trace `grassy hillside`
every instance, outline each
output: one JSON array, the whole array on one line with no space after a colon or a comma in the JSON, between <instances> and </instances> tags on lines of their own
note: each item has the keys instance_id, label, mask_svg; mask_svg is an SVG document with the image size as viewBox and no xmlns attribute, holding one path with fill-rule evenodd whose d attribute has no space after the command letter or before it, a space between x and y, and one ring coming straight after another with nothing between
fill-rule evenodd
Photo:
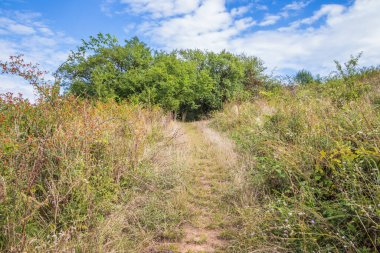
<instances>
[{"instance_id":1,"label":"grassy hillside","mask_svg":"<svg viewBox=\"0 0 380 253\"><path fill-rule=\"evenodd\" d=\"M262 90L256 98L246 102L229 104L225 110L214 115L213 125L216 129L225 132L235 140L243 161L242 190L235 195L236 215L237 228L230 231L232 238L231 252L376 252L380 246L380 171L380 152L379 148L380 134L380 72L375 70L353 71L352 62L346 65L347 69L338 66L339 75L322 82L312 81L308 84L289 87L281 87L271 90Z\"/></svg>"},{"instance_id":2,"label":"grassy hillside","mask_svg":"<svg viewBox=\"0 0 380 253\"><path fill-rule=\"evenodd\" d=\"M147 109L122 103L109 102L105 103L94 103L70 97L55 100L54 105L42 102L36 105L10 95L2 95L0 102L0 250L14 252L44 252L48 251L107 252L111 250L121 252L138 252L150 245L153 239L175 227L187 214L179 195L182 183L182 170L176 167L175 139L176 134L170 126L170 120L158 109Z\"/></svg>"},{"instance_id":3,"label":"grassy hillside","mask_svg":"<svg viewBox=\"0 0 380 253\"><path fill-rule=\"evenodd\" d=\"M44 73L35 65L24 62L21 56L11 57L9 62L0 62L0 73L22 77L34 87L39 97L35 104L11 94L0 95L0 251L11 252L290 252L377 252L380 246L380 149L380 70L375 68L357 69L358 56L343 65L337 63L337 72L327 78L316 78L304 69L296 75L291 86L283 85L263 74L264 69L260 60L254 57L237 56L224 51L220 54L198 51L188 51L152 54L149 48L135 39L123 46L100 47L86 58L80 52L71 57L79 57L67 62L63 71L65 75L52 84L43 79ZM185 118L199 118L220 107L227 102L222 111L214 112L211 125L234 140L237 147L227 138L208 127L208 121L180 124L172 120L178 111ZM58 88L66 80L70 91L62 96ZM141 50L146 53L148 61L140 67ZM212 89L199 93L206 86L196 80L206 80ZM150 100L161 94L160 102ZM96 46L99 39L111 39L101 37L92 41ZM70 90L79 87L83 94ZM164 101L174 106L164 107ZM162 93L167 88L171 91Z\"/></svg>"}]
</instances>

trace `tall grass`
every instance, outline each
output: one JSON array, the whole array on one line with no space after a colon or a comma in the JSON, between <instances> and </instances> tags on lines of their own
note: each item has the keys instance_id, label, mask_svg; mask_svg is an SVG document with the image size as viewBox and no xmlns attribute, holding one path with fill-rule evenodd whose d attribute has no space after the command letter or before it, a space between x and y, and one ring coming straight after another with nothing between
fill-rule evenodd
<instances>
[{"instance_id":1,"label":"tall grass","mask_svg":"<svg viewBox=\"0 0 380 253\"><path fill-rule=\"evenodd\" d=\"M377 252L380 246L380 149L380 120L379 99L380 75L375 69L361 72L357 72L331 78L323 83L289 88L285 87L272 91L263 91L256 100L241 104L237 114L233 104L220 113L216 113L213 123L215 127L230 134L237 143L245 162L245 177L243 190L235 196L237 220L240 229L235 231L230 252ZM246 201L249 196L252 201Z\"/></svg>"},{"instance_id":2,"label":"tall grass","mask_svg":"<svg viewBox=\"0 0 380 253\"><path fill-rule=\"evenodd\" d=\"M154 165L157 155L173 144L173 133L164 132L170 122L159 109L145 109L123 103L95 103L70 97L55 100L53 105L48 102L41 102L34 105L23 99L9 94L0 96L0 249L4 251L19 252L27 251L78 250L83 251L132 250L146 245L148 240L180 222L183 215L180 202L175 203L172 192L162 193L180 186L178 172L172 171L169 165ZM106 231L107 223L114 224ZM169 156L166 163L170 163Z\"/></svg>"},{"instance_id":3,"label":"tall grass","mask_svg":"<svg viewBox=\"0 0 380 253\"><path fill-rule=\"evenodd\" d=\"M51 83L43 78L46 72L40 70L38 65L25 62L21 56L12 56L9 62L0 62L0 70L2 74L15 75L21 77L34 87L39 99L35 104L9 93L0 95L0 251L9 252L116 252L141 252L148 249L157 242L167 239L167 235L175 234L179 224L189 215L181 199L183 172L179 166L179 160L184 150L178 146L178 132L173 126L170 119L158 108L145 108L122 102L117 103L113 101L99 102L79 99L72 96L60 96L58 83Z\"/></svg>"}]
</instances>

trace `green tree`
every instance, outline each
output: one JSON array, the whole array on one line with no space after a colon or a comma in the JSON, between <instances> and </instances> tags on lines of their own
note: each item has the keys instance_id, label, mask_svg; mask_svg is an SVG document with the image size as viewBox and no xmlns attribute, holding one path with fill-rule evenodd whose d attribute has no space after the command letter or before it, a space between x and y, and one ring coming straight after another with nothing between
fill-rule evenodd
<instances>
[{"instance_id":1,"label":"green tree","mask_svg":"<svg viewBox=\"0 0 380 253\"><path fill-rule=\"evenodd\" d=\"M61 80L61 84L71 93L78 96L100 99L117 98L126 98L130 95L135 93L141 91L138 80L140 79L144 69L146 69L151 65L153 58L151 51L144 43L140 42L138 38L133 38L126 42L125 46L121 46L115 38L109 35L98 34L97 37L90 37L90 41L83 41L81 45L76 52L72 51L66 62L60 66L55 75Z\"/></svg>"},{"instance_id":2,"label":"green tree","mask_svg":"<svg viewBox=\"0 0 380 253\"><path fill-rule=\"evenodd\" d=\"M226 51L218 53L195 50L183 50L170 52L154 51L136 37L125 41L125 45L120 45L116 38L109 35L98 34L87 41L83 41L79 48L71 53L67 61L57 70L56 75L60 80L66 91L77 96L94 99L106 100L111 98L117 100L128 100L144 104L148 106L157 105L168 111L172 111L176 115L180 115L184 119L188 118L195 119L212 111L221 109L224 103L232 98L250 84L255 83L260 83L264 69L260 60L254 57L235 55Z\"/></svg>"},{"instance_id":3,"label":"green tree","mask_svg":"<svg viewBox=\"0 0 380 253\"><path fill-rule=\"evenodd\" d=\"M306 70L301 70L299 71L298 71L294 78L294 82L298 84L304 85L309 84L314 82L314 78L311 72Z\"/></svg>"}]
</instances>

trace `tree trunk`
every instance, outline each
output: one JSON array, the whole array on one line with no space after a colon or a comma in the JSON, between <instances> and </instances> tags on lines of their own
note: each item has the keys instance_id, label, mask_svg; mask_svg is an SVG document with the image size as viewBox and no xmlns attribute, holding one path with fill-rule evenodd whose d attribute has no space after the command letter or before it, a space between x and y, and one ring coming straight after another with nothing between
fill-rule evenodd
<instances>
[{"instance_id":1,"label":"tree trunk","mask_svg":"<svg viewBox=\"0 0 380 253\"><path fill-rule=\"evenodd\" d=\"M187 113L188 112L183 112L182 117L182 122L185 122L186 121Z\"/></svg>"}]
</instances>

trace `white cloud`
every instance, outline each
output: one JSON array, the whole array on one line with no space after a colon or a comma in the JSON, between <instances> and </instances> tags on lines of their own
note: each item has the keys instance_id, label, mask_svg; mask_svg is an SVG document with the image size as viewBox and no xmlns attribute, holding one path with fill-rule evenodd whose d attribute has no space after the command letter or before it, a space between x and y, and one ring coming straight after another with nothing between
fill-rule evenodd
<instances>
[{"instance_id":1,"label":"white cloud","mask_svg":"<svg viewBox=\"0 0 380 253\"><path fill-rule=\"evenodd\" d=\"M297 27L303 24L310 25L321 19L323 17L327 16L328 18L327 22L330 22L343 13L343 12L348 9L344 6L335 4L331 4L327 5L323 5L320 10L316 11L311 17L300 20L293 23L292 26L297 26Z\"/></svg>"},{"instance_id":2,"label":"white cloud","mask_svg":"<svg viewBox=\"0 0 380 253\"><path fill-rule=\"evenodd\" d=\"M112 14L112 8L111 8L112 6L115 2L115 0L103 0L103 1L100 5L100 10L108 16L112 16L113 12Z\"/></svg>"},{"instance_id":3,"label":"white cloud","mask_svg":"<svg viewBox=\"0 0 380 253\"><path fill-rule=\"evenodd\" d=\"M254 32L234 40L230 41L231 49L259 56L272 68L276 67L283 70L297 70L305 68L318 73L327 74L333 67L333 60L345 61L352 54L356 54L363 51L364 53L361 63L365 65L378 65L380 62L380 28L380 16L377 14L380 9L380 1L376 0L357 0L349 9L339 5L325 5L311 17L301 22L306 25L311 24L326 15L326 22L320 28L307 27L302 29L295 27L288 29L269 31Z\"/></svg>"},{"instance_id":4,"label":"white cloud","mask_svg":"<svg viewBox=\"0 0 380 253\"><path fill-rule=\"evenodd\" d=\"M2 17L4 18L0 18L0 27L3 31L4 34L9 33L22 35L26 35L35 33L35 29L34 31L33 27L29 26L19 23L16 22L11 19Z\"/></svg>"},{"instance_id":5,"label":"white cloud","mask_svg":"<svg viewBox=\"0 0 380 253\"><path fill-rule=\"evenodd\" d=\"M7 59L10 55L14 55L16 52L14 48L13 47L12 43L9 41L4 40L0 39L0 58L1 60L5 60L6 57Z\"/></svg>"},{"instance_id":6,"label":"white cloud","mask_svg":"<svg viewBox=\"0 0 380 253\"><path fill-rule=\"evenodd\" d=\"M35 100L35 92L32 86L26 83L23 79L18 77L2 76L0 74L0 94L11 92L15 95L22 94L23 97L33 101Z\"/></svg>"},{"instance_id":7,"label":"white cloud","mask_svg":"<svg viewBox=\"0 0 380 253\"><path fill-rule=\"evenodd\" d=\"M275 30L262 30L261 27L275 24L279 22L281 15L268 15L262 21L258 23L247 15L238 16L239 10L226 10L226 0L202 0L199 5L192 5L191 11L172 16L173 11L169 11L165 18L151 20L152 16L156 17L153 6L144 11L149 13L144 23L136 25L139 33L149 38L156 44L165 49L188 48L197 48L218 51L225 49L240 53L245 53L262 58L270 69L276 68L278 73L286 73L306 68L316 73L327 74L334 68L333 60L345 61L351 55L363 51L364 53L361 63L365 65L380 65L380 16L378 12L380 5L380 0L357 0L348 7L336 4L323 5L309 17L281 27ZM294 11L305 7L310 2L302 1L284 7L283 11ZM165 13L161 8L157 13ZM198 0L192 2L199 4ZM176 1L167 1L172 3Z\"/></svg>"},{"instance_id":8,"label":"white cloud","mask_svg":"<svg viewBox=\"0 0 380 253\"><path fill-rule=\"evenodd\" d=\"M40 32L47 36L53 36L54 34L54 32L50 29L47 27L40 27L39 30Z\"/></svg>"},{"instance_id":9,"label":"white cloud","mask_svg":"<svg viewBox=\"0 0 380 253\"><path fill-rule=\"evenodd\" d=\"M267 5L257 4L256 3L255 7L257 10L266 11L269 9Z\"/></svg>"},{"instance_id":10,"label":"white cloud","mask_svg":"<svg viewBox=\"0 0 380 253\"><path fill-rule=\"evenodd\" d=\"M65 50L66 46L72 46L74 40L64 34L52 30L40 20L40 14L30 12L8 11L0 10L0 34L3 34L0 38L0 60L5 61L12 55L23 54L26 61L40 64L42 69L49 71L54 71L66 58L69 50ZM20 92L26 97L34 101L33 89L27 84L19 78L7 76L0 76L0 93L11 92L16 94Z\"/></svg>"},{"instance_id":11,"label":"white cloud","mask_svg":"<svg viewBox=\"0 0 380 253\"><path fill-rule=\"evenodd\" d=\"M276 24L282 17L279 15L268 15L266 16L265 16L264 20L259 23L259 26L268 26Z\"/></svg>"},{"instance_id":12,"label":"white cloud","mask_svg":"<svg viewBox=\"0 0 380 253\"><path fill-rule=\"evenodd\" d=\"M293 2L287 5L282 9L286 11L292 10L296 11L300 10L304 8L310 4L310 1L293 1Z\"/></svg>"},{"instance_id":13,"label":"white cloud","mask_svg":"<svg viewBox=\"0 0 380 253\"><path fill-rule=\"evenodd\" d=\"M233 8L231 11L231 15L234 17L236 16L240 16L246 13L251 9L251 5L247 5L249 6L242 6L237 8Z\"/></svg>"},{"instance_id":14,"label":"white cloud","mask_svg":"<svg viewBox=\"0 0 380 253\"><path fill-rule=\"evenodd\" d=\"M293 13L297 13L299 12L308 6L311 2L311 0L309 1L293 1L292 3L288 4L287 5L283 7L282 11L280 14L282 17L287 18Z\"/></svg>"},{"instance_id":15,"label":"white cloud","mask_svg":"<svg viewBox=\"0 0 380 253\"><path fill-rule=\"evenodd\" d=\"M176 17L153 22L146 22L140 26L140 31L146 36L155 38L155 42L165 46L166 49L175 48L192 48L196 47L203 48L207 48L215 50L221 50L227 47L230 39L238 35L249 27L253 26L255 22L252 18L248 17L242 18L236 18L236 11L230 12L226 9L224 0L204 0L193 12Z\"/></svg>"},{"instance_id":16,"label":"white cloud","mask_svg":"<svg viewBox=\"0 0 380 253\"><path fill-rule=\"evenodd\" d=\"M194 11L198 8L201 3L201 0L162 0L158 1L154 0L119 0L123 4L127 4L129 8L128 9L135 13L149 13L155 18L169 17L173 16L186 14L190 13Z\"/></svg>"},{"instance_id":17,"label":"white cloud","mask_svg":"<svg viewBox=\"0 0 380 253\"><path fill-rule=\"evenodd\" d=\"M32 27L24 26L26 25L16 24L10 24L8 27L9 31L13 32L14 33L23 35L34 34L35 32L35 31Z\"/></svg>"}]
</instances>

